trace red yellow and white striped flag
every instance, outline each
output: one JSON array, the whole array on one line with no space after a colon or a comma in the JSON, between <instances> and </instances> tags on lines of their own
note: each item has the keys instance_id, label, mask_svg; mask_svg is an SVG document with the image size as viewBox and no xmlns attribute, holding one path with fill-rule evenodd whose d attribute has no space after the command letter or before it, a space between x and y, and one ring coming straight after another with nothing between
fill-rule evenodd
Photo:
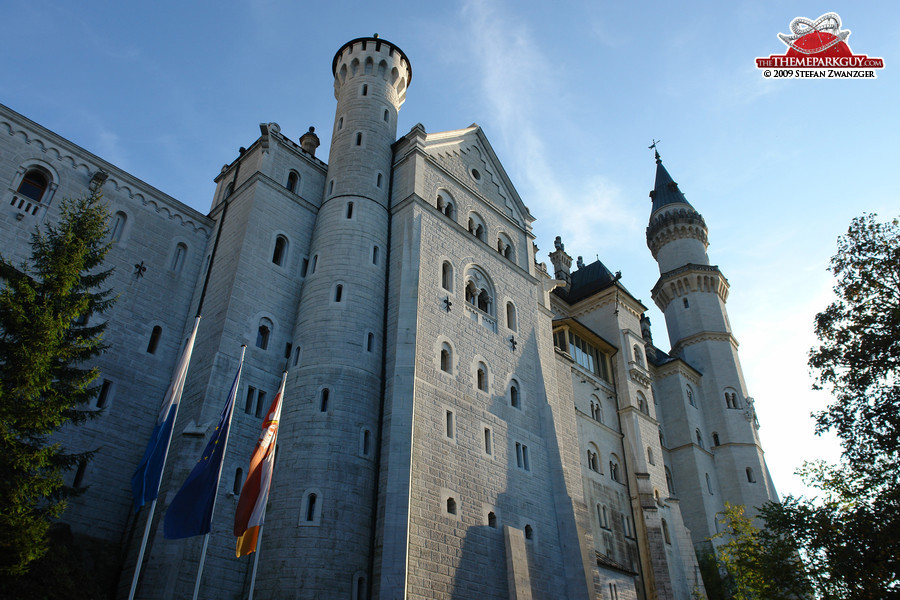
<instances>
[{"instance_id":1,"label":"red yellow and white striped flag","mask_svg":"<svg viewBox=\"0 0 900 600\"><path fill-rule=\"evenodd\" d=\"M262 430L250 462L248 474L240 495L234 522L234 534L237 538L236 556L240 557L256 551L260 528L264 522L266 505L273 473L277 436L287 373L285 372L278 392L275 397L263 423Z\"/></svg>"}]
</instances>

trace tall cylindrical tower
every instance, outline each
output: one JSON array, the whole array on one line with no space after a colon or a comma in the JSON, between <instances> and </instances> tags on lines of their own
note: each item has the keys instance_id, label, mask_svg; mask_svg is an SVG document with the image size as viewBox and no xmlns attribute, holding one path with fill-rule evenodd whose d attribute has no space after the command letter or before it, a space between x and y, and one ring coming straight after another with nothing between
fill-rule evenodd
<instances>
[{"instance_id":1,"label":"tall cylindrical tower","mask_svg":"<svg viewBox=\"0 0 900 600\"><path fill-rule=\"evenodd\" d=\"M732 333L725 306L730 286L717 266L708 264L708 229L703 218L686 199L663 165L658 153L655 187L651 194L653 204L647 234L647 244L659 264L660 277L652 292L654 301L664 313L674 356L681 357L702 374L699 402L690 408L701 411L696 421L705 427L685 427L683 431L667 431L671 447L694 448L697 461L682 478L699 483L701 497L685 500L720 505L723 500L753 508L775 498L759 439L753 401L748 394L738 355L738 344ZM694 534L715 534L714 516L708 515L703 523L686 522ZM715 468L712 474L707 473L710 463Z\"/></svg>"},{"instance_id":2,"label":"tall cylindrical tower","mask_svg":"<svg viewBox=\"0 0 900 600\"><path fill-rule=\"evenodd\" d=\"M398 113L412 74L408 59L398 47L377 37L355 39L342 46L333 60L334 88L337 106L325 188L311 241L308 267L299 305L279 443L279 453L265 533L265 552L271 558L261 562L258 589L262 598L303 597L354 598L368 586L377 469L375 461L382 385L381 375L388 232L389 184Z\"/></svg>"}]
</instances>

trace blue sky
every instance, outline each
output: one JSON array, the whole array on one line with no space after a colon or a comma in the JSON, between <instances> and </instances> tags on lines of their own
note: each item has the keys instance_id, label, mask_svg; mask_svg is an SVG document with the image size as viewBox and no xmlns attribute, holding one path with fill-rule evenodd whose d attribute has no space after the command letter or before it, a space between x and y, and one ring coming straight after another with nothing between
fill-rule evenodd
<instances>
[{"instance_id":1,"label":"blue sky","mask_svg":"<svg viewBox=\"0 0 900 600\"><path fill-rule=\"evenodd\" d=\"M0 39L4 75L0 81L0 101L204 213L209 209L216 173L259 135L258 123L274 121L295 141L312 124L322 139L319 156L326 161L335 106L330 68L334 52L347 40L377 33L401 47L412 62L413 77L397 130L400 136L420 121L430 133L480 124L532 214L542 261L560 234L569 253L623 272L623 284L649 307L657 345L669 348L664 322L649 295L659 273L644 240L654 174L650 139L657 138L665 165L710 227L710 258L730 280L729 317L738 341L749 393L756 399L770 471L781 494L805 492L793 471L806 459L837 457L836 442L814 436L809 412L823 408L830 396L811 391L805 353L813 345L812 317L829 303L832 281L825 269L838 237L856 214L876 211L884 220L900 214L895 173L898 126L900 23L894 2L543 2L504 0L456 2L307 2L280 0L145 3L86 1L6 0L2 12L8 25ZM752 59L785 52L775 34L787 32L794 16L816 17L831 10L840 14L852 51L886 59L877 80L764 80Z\"/></svg>"}]
</instances>

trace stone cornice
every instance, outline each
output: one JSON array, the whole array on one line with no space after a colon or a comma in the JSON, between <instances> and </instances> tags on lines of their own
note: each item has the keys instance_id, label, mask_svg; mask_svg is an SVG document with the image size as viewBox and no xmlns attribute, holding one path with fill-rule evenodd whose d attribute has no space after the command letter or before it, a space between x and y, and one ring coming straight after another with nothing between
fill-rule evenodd
<instances>
[{"instance_id":1,"label":"stone cornice","mask_svg":"<svg viewBox=\"0 0 900 600\"><path fill-rule=\"evenodd\" d=\"M700 385L702 374L680 358L674 358L674 359L654 369L654 375L657 380L675 375L681 375L696 385Z\"/></svg>"},{"instance_id":2,"label":"stone cornice","mask_svg":"<svg viewBox=\"0 0 900 600\"><path fill-rule=\"evenodd\" d=\"M672 346L671 354L676 355L680 355L685 347L695 344L708 341L729 342L735 350L738 348L739 344L735 337L730 333L724 332L702 332L685 337L679 340Z\"/></svg>"}]
</instances>

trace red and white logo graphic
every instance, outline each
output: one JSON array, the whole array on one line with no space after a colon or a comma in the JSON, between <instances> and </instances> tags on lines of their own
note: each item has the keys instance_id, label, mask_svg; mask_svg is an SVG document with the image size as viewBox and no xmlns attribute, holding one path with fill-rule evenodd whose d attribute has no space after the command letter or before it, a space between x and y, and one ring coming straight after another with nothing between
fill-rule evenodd
<instances>
[{"instance_id":1,"label":"red and white logo graphic","mask_svg":"<svg viewBox=\"0 0 900 600\"><path fill-rule=\"evenodd\" d=\"M763 70L763 77L770 78L877 78L876 70L884 68L884 59L853 53L846 42L851 32L847 29L841 29L842 25L840 18L837 13L826 13L814 21L804 17L797 17L790 24L790 34L779 33L778 37L788 48L784 55L773 55L756 58L757 68Z\"/></svg>"}]
</instances>

